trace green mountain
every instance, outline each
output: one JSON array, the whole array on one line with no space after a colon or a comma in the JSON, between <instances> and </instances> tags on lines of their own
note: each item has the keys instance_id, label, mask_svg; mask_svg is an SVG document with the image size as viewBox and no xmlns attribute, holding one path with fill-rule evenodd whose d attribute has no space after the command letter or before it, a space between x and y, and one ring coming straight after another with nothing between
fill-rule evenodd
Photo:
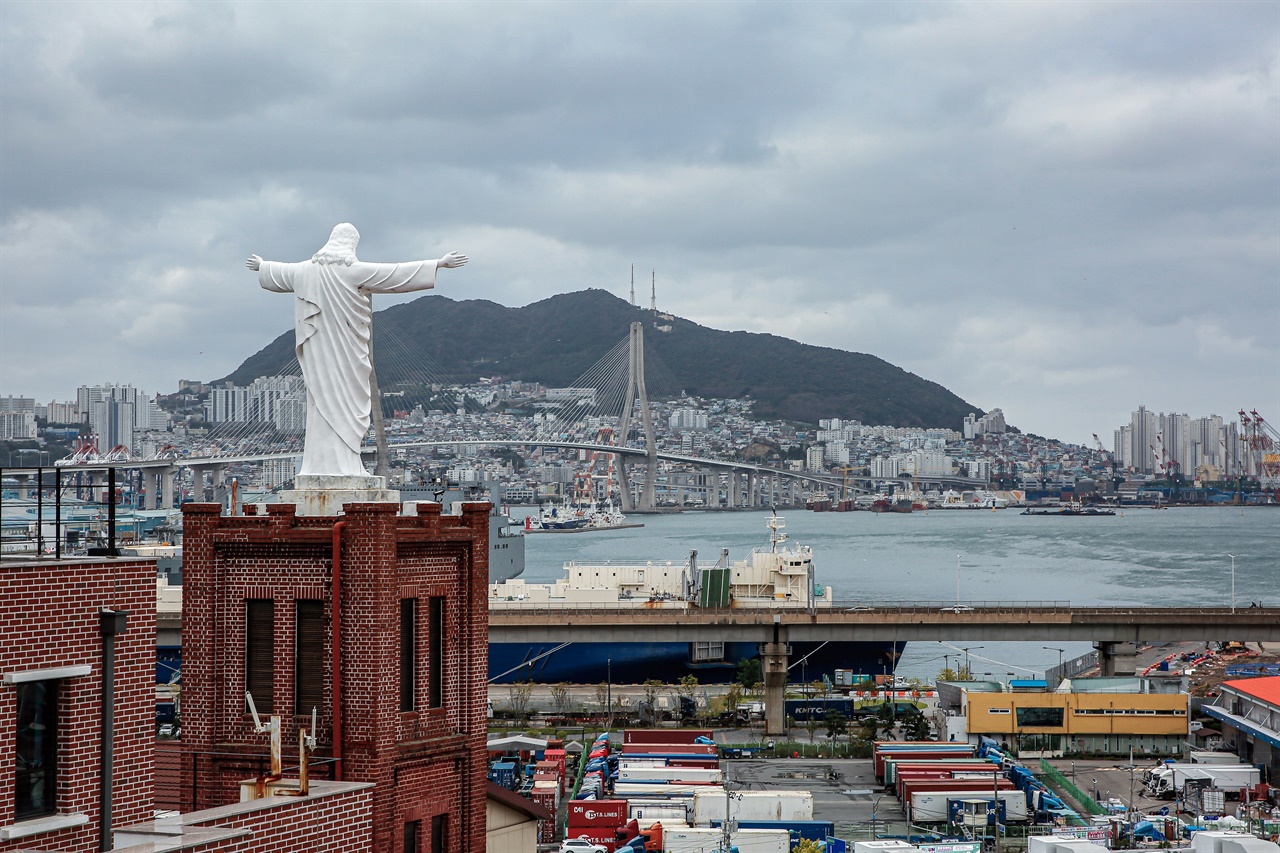
<instances>
[{"instance_id":1,"label":"green mountain","mask_svg":"<svg viewBox=\"0 0 1280 853\"><path fill-rule=\"evenodd\" d=\"M815 424L821 418L857 419L864 423L960 429L965 414L982 411L940 386L871 355L809 345L773 335L711 329L680 318L654 320L653 314L599 289L555 296L517 309L482 300L455 301L435 294L375 312L374 349L383 391L401 384L447 380L465 383L496 376L560 387L571 385L625 337L632 321L645 321L646 374L651 374L654 354L669 371L680 389L694 396L753 399L755 416ZM225 379L246 386L256 377L280 373L293 357L293 332L289 331L252 356ZM421 369L424 362L438 365L443 374L428 378ZM649 378L651 396L657 396L654 380Z\"/></svg>"}]
</instances>

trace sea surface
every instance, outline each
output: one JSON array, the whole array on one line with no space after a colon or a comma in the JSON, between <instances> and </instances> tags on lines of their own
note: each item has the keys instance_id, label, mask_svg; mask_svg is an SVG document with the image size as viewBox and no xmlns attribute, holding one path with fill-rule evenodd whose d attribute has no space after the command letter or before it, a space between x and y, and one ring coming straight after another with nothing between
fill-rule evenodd
<instances>
[{"instance_id":1,"label":"sea surface","mask_svg":"<svg viewBox=\"0 0 1280 853\"><path fill-rule=\"evenodd\" d=\"M1127 509L1113 517L1023 517L1020 510L943 510L906 514L784 512L789 538L814 548L816 582L831 586L838 601L951 603L960 602L1001 601L1068 602L1081 605L1225 606L1231 604L1232 553L1235 559L1235 594L1237 607L1256 601L1280 604L1280 508L1213 508ZM725 547L735 561L768 542L767 512L696 512L628 517L645 525L641 529L527 536L525 581L547 583L561 576L565 561L642 560L684 562L695 549L702 562L714 562ZM1058 662L1060 647L1066 660L1091 651L1090 643L1040 643L968 643L971 671L997 679L1037 676ZM954 666L962 654L956 644L910 642L897 669L900 675L932 680L948 662ZM525 509L512 514L522 520Z\"/></svg>"}]
</instances>

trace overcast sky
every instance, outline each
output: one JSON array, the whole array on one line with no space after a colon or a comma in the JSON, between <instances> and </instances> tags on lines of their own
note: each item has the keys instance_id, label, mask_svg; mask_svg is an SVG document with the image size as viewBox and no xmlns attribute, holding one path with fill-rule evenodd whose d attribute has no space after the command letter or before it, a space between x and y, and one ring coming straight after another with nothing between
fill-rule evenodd
<instances>
[{"instance_id":1,"label":"overcast sky","mask_svg":"<svg viewBox=\"0 0 1280 853\"><path fill-rule=\"evenodd\" d=\"M472 256L466 269L441 273L437 294L517 305L594 286L626 298L632 262L646 305L650 269L656 269L659 307L711 327L776 333L805 342L878 355L1032 431L1083 443L1118 426L1140 402L1155 410L1233 415L1242 405L1280 423L1280 10L1278 2L745 3L55 3L6 0L0 20L0 393L71 400L78 385L117 381L170 393L179 379L220 377L293 323L288 300L261 290L242 262L250 252L289 262L310 257L340 220L357 224L363 260L432 259L453 248Z\"/></svg>"}]
</instances>

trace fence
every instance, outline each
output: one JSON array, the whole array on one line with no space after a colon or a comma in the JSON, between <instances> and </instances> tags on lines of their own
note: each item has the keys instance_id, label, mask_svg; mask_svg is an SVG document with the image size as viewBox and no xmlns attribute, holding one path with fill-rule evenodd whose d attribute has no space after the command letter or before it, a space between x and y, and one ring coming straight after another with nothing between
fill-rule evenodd
<instances>
[{"instance_id":1,"label":"fence","mask_svg":"<svg viewBox=\"0 0 1280 853\"><path fill-rule=\"evenodd\" d=\"M1095 800L1080 789L1069 779L1047 761L1040 758L1041 772L1051 780L1059 789L1064 791L1093 816L1106 814L1106 809Z\"/></svg>"}]
</instances>

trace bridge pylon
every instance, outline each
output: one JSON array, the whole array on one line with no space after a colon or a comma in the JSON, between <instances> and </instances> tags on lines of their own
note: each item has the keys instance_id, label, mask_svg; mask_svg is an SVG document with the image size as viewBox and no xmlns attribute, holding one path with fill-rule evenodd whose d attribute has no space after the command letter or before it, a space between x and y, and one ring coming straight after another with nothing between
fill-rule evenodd
<instances>
[{"instance_id":1,"label":"bridge pylon","mask_svg":"<svg viewBox=\"0 0 1280 853\"><path fill-rule=\"evenodd\" d=\"M656 502L655 491L657 460L656 442L645 382L643 322L636 321L630 325L628 378L618 434L618 444L626 444L631 424L634 405L638 400L646 452L646 473L638 504L632 498L630 478L625 462L620 458L617 467L620 493L623 511L654 509Z\"/></svg>"}]
</instances>

